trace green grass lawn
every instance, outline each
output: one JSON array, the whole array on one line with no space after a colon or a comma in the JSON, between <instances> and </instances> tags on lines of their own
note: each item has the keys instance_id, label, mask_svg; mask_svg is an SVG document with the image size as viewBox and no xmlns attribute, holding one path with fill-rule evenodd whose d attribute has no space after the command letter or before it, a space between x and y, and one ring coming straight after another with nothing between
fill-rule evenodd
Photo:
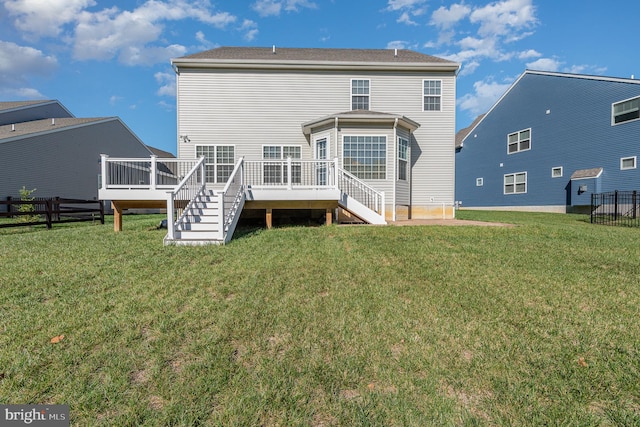
<instances>
[{"instance_id":1,"label":"green grass lawn","mask_svg":"<svg viewBox=\"0 0 640 427\"><path fill-rule=\"evenodd\" d=\"M70 404L73 426L180 425L297 426L368 425L375 426L442 425L640 425L640 230L590 225L586 216L460 211L458 218L514 223L516 227L415 227L331 226L241 230L229 246L162 247L165 230L155 230L160 216L125 216L123 233L114 233L110 221L105 226L84 224L0 230L0 403ZM64 335L59 343L50 343L51 338Z\"/></svg>"}]
</instances>

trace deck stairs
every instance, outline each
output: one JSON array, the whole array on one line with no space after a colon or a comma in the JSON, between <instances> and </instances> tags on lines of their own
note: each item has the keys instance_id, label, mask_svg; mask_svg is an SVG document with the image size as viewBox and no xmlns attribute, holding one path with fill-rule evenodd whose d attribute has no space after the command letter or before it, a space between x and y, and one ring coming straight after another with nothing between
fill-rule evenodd
<instances>
[{"instance_id":1,"label":"deck stairs","mask_svg":"<svg viewBox=\"0 0 640 427\"><path fill-rule=\"evenodd\" d=\"M220 232L221 215L219 206L220 204L219 198L213 190L203 190L195 196L187 206L183 214L175 224L174 239L165 238L165 244L188 245L219 244L225 242Z\"/></svg>"}]
</instances>

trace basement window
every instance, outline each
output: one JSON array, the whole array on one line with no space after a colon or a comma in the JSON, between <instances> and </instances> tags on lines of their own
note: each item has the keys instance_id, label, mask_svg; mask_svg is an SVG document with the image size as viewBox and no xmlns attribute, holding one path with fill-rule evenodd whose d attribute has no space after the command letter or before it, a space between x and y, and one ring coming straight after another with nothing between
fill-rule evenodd
<instances>
[{"instance_id":1,"label":"basement window","mask_svg":"<svg viewBox=\"0 0 640 427\"><path fill-rule=\"evenodd\" d=\"M620 163L620 170L636 169L636 156L631 157L621 158Z\"/></svg>"}]
</instances>

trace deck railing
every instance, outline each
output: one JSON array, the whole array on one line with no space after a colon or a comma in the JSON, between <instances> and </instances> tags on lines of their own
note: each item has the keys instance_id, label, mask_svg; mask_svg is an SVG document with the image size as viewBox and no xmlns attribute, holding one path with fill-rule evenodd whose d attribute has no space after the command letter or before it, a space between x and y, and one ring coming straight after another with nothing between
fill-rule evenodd
<instances>
[{"instance_id":1,"label":"deck railing","mask_svg":"<svg viewBox=\"0 0 640 427\"><path fill-rule=\"evenodd\" d=\"M368 208L379 214L383 219L385 216L385 198L384 193L377 190L352 174L342 169L338 169L337 178L338 188L342 191Z\"/></svg>"},{"instance_id":2,"label":"deck railing","mask_svg":"<svg viewBox=\"0 0 640 427\"><path fill-rule=\"evenodd\" d=\"M200 159L192 159L160 158L153 156L144 159L136 158L112 158L107 155L101 154L101 189L166 189L170 190L174 189L196 164Z\"/></svg>"},{"instance_id":3,"label":"deck railing","mask_svg":"<svg viewBox=\"0 0 640 427\"><path fill-rule=\"evenodd\" d=\"M227 234L229 230L233 230L233 223L237 223L244 201L245 194L244 193L244 159L240 158L229 178L223 190L219 193L222 216L222 222L221 229L222 239L227 240Z\"/></svg>"},{"instance_id":4,"label":"deck railing","mask_svg":"<svg viewBox=\"0 0 640 427\"><path fill-rule=\"evenodd\" d=\"M244 161L244 181L246 185L255 188L275 188L298 189L317 189L336 188L336 182L335 176L336 166L336 161L326 160L302 160L290 158L283 160Z\"/></svg>"},{"instance_id":5,"label":"deck railing","mask_svg":"<svg viewBox=\"0 0 640 427\"><path fill-rule=\"evenodd\" d=\"M202 156L175 188L171 191L167 193L167 220L168 238L173 241L175 237L176 225L180 223L188 211L189 206L193 201L196 195L203 191L205 187L205 172L204 168L205 160ZM174 221L174 213L175 209L183 209L182 214L178 219Z\"/></svg>"}]
</instances>

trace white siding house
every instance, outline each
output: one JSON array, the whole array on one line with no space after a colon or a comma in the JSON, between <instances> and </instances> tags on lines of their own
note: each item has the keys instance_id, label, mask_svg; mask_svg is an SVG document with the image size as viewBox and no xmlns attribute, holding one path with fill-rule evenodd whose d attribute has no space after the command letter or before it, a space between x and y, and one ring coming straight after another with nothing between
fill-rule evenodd
<instances>
[{"instance_id":1,"label":"white siding house","mask_svg":"<svg viewBox=\"0 0 640 427\"><path fill-rule=\"evenodd\" d=\"M222 47L176 59L172 63L177 75L178 158L195 158L206 152L210 154L213 170L219 166L228 170L240 157L249 160L285 159L283 150L291 150L303 160L336 158L340 166L385 194L387 220L406 218L449 218L453 217L454 185L455 86L459 64L408 50L252 48ZM216 185L218 176L224 182L227 174L212 174L210 183ZM226 156L224 164L216 165L216 156Z\"/></svg>"},{"instance_id":2,"label":"white siding house","mask_svg":"<svg viewBox=\"0 0 640 427\"><path fill-rule=\"evenodd\" d=\"M122 229L122 209L166 203L168 232L165 243L188 244L224 243L230 241L241 212L264 212L267 227L271 227L273 210L323 210L326 223L331 223L336 212L340 217L376 224L411 218L454 218L455 83L459 64L409 50L359 49L322 49L223 47L171 60L177 76L177 161L156 158L136 160L103 158L101 199L111 199L116 213L114 228Z\"/></svg>"}]
</instances>

